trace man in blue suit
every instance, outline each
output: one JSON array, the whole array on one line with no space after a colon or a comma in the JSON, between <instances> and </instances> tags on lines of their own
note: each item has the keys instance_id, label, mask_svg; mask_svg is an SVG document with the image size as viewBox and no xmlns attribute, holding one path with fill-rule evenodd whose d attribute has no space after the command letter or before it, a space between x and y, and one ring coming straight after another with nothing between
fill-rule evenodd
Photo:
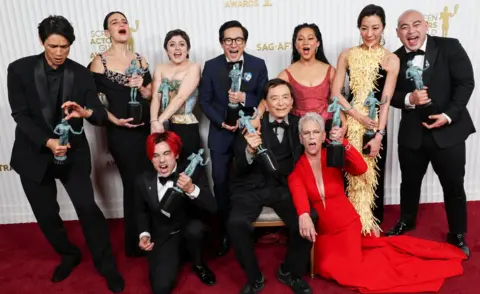
<instances>
[{"instance_id":1,"label":"man in blue suit","mask_svg":"<svg viewBox=\"0 0 480 294\"><path fill-rule=\"evenodd\" d=\"M228 182L229 167L233 156L233 143L238 125L233 126L226 124L225 120L228 107L228 103L240 103L245 112L251 113L263 97L264 88L268 80L268 74L265 61L244 52L245 47L248 37L248 30L239 22L234 20L224 23L219 30L219 41L225 53L205 62L200 85L200 105L203 112L210 121L208 141L212 163L212 176L214 184L214 193L217 201L221 227L221 245L216 255L220 256L225 255L230 248L225 226L228 218L229 202L228 195L229 191ZM234 64L238 64L242 74L240 92L230 92L231 80L228 75Z\"/></svg>"}]
</instances>

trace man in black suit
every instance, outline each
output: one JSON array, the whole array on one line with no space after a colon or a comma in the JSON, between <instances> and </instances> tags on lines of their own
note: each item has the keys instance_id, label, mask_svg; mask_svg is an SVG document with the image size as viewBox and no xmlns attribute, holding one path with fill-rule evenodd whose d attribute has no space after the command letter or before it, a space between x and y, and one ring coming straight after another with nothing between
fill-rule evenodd
<instances>
[{"instance_id":1,"label":"man in black suit","mask_svg":"<svg viewBox=\"0 0 480 294\"><path fill-rule=\"evenodd\" d=\"M75 208L96 268L106 278L109 289L114 292L123 292L124 281L118 272L113 258L107 223L101 211L94 201L94 194L90 177L91 161L89 145L84 132L80 135L70 135L69 146L61 146L54 132L55 127L64 117L76 132L82 128L84 118L93 125L102 126L107 123L107 113L97 97L95 86L91 73L83 66L67 58L71 46L75 39L73 27L63 16L50 16L42 21L38 27L39 37L46 51L38 55L22 58L10 64L8 68L8 95L13 117L16 123L15 140L12 151L11 166L19 175L24 191L39 225L43 233L56 252L62 256L62 261L53 273L52 282L59 282L68 277L74 267L80 263L81 257L80 250L68 240L59 212L55 179L59 179L65 188ZM66 161L61 164L54 163L54 156L67 156Z\"/></svg>"},{"instance_id":2,"label":"man in black suit","mask_svg":"<svg viewBox=\"0 0 480 294\"><path fill-rule=\"evenodd\" d=\"M238 260L247 275L247 283L239 293L258 293L264 286L264 278L259 268L254 251L254 246L251 236L253 229L252 224L260 214L263 206L270 206L285 223L289 230L289 245L285 261L278 270L277 276L280 281L288 285L297 293L312 293L311 289L307 283L301 279L307 267L312 242L300 236L298 218L287 183L287 177L293 169L303 150L299 140L298 122L299 118L289 113L293 105L292 88L288 83L280 79L273 79L266 84L266 111L261 121L261 133L247 134L243 137L240 132L235 143L235 159L236 175L231 184L231 197L232 207L227 225L228 231ZM267 173L263 166L255 158L258 145L271 151L278 164L278 171L274 173Z\"/></svg>"},{"instance_id":3,"label":"man in black suit","mask_svg":"<svg viewBox=\"0 0 480 294\"><path fill-rule=\"evenodd\" d=\"M199 89L199 100L202 111L210 121L208 144L212 161L212 175L214 186L214 192L218 205L220 224L221 243L217 255L222 257L229 251L229 241L227 237L225 225L228 217L229 206L228 191L230 165L233 155L233 144L237 127L229 125L225 122L229 102L234 103L240 103L247 112L253 113L252 108L257 106L263 97L264 87L268 80L267 68L264 60L243 52L248 39L248 31L239 21L228 21L219 28L219 41L223 49L224 53L206 62L204 68ZM239 66L242 73L239 92L230 92L231 80L228 74L235 64Z\"/></svg>"},{"instance_id":4,"label":"man in black suit","mask_svg":"<svg viewBox=\"0 0 480 294\"><path fill-rule=\"evenodd\" d=\"M387 235L400 235L415 227L422 180L430 162L439 179L443 189L446 213L449 225L448 242L459 247L469 256L469 250L465 242L466 224L466 194L463 186L466 160L465 142L469 135L476 131L466 106L474 88L473 68L467 54L458 40L427 35L427 24L422 14L418 11L408 10L401 15L398 22L397 33L404 46L395 51L401 61L401 68L391 105L402 110L402 117L398 137L398 154L402 175L401 192L401 219ZM406 78L407 61L411 61L416 65L423 69L423 82L426 87L422 90L416 90L414 82Z\"/></svg>"},{"instance_id":5,"label":"man in black suit","mask_svg":"<svg viewBox=\"0 0 480 294\"><path fill-rule=\"evenodd\" d=\"M190 177L183 172L178 172L187 168L187 162L177 164L182 145L181 139L175 133L167 131L163 133L153 133L147 139L147 155L153 165L153 169L147 171L137 178L136 189L136 212L140 236L139 247L147 252L147 258L149 262L151 287L155 294L171 293L182 261L182 249L186 248L191 257L193 270L204 284L209 285L216 284L215 276L202 260L202 244L206 228L201 220L209 214L215 214L217 206L216 202L209 188L205 169L198 164L194 174ZM170 198L167 190L175 185L183 191L182 195L174 195ZM183 197L174 200L173 197Z\"/></svg>"}]
</instances>

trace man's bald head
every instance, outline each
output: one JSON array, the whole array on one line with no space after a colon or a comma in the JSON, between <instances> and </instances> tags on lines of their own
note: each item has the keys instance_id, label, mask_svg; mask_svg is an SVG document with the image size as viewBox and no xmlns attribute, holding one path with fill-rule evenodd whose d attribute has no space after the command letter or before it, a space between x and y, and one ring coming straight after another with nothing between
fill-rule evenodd
<instances>
[{"instance_id":1,"label":"man's bald head","mask_svg":"<svg viewBox=\"0 0 480 294\"><path fill-rule=\"evenodd\" d=\"M415 16L419 17L424 20L423 14L420 11L411 9L403 12L399 17L397 21L397 28L399 28L401 23L404 18L408 18L410 16Z\"/></svg>"},{"instance_id":2,"label":"man's bald head","mask_svg":"<svg viewBox=\"0 0 480 294\"><path fill-rule=\"evenodd\" d=\"M428 25L422 13L416 10L408 10L403 12L398 19L397 30L397 35L401 41L404 46L411 51L415 51L422 47L425 41L428 28Z\"/></svg>"}]
</instances>

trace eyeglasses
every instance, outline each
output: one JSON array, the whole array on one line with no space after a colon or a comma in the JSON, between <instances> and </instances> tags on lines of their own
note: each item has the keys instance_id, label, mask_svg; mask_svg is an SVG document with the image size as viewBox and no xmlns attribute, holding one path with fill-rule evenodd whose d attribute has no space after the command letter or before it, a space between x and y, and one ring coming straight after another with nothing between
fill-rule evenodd
<instances>
[{"instance_id":1,"label":"eyeglasses","mask_svg":"<svg viewBox=\"0 0 480 294\"><path fill-rule=\"evenodd\" d=\"M234 39L230 38L227 38L223 39L224 44L227 45L231 45L234 40L237 45L242 45L244 43L245 39L241 37L238 37Z\"/></svg>"},{"instance_id":2,"label":"eyeglasses","mask_svg":"<svg viewBox=\"0 0 480 294\"><path fill-rule=\"evenodd\" d=\"M315 137L319 137L323 132L319 130L316 130L312 131L303 131L302 134L303 137L311 137L309 136Z\"/></svg>"}]
</instances>

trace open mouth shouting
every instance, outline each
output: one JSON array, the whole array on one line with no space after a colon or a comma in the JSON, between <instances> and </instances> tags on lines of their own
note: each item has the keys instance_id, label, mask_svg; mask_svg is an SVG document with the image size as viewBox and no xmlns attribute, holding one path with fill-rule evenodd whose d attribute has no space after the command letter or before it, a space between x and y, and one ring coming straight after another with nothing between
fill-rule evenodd
<instances>
[{"instance_id":1,"label":"open mouth shouting","mask_svg":"<svg viewBox=\"0 0 480 294\"><path fill-rule=\"evenodd\" d=\"M182 53L180 52L175 52L173 55L175 59L180 59L182 57Z\"/></svg>"},{"instance_id":2,"label":"open mouth shouting","mask_svg":"<svg viewBox=\"0 0 480 294\"><path fill-rule=\"evenodd\" d=\"M311 52L311 48L308 46L304 46L302 49L303 55L307 55Z\"/></svg>"},{"instance_id":3,"label":"open mouth shouting","mask_svg":"<svg viewBox=\"0 0 480 294\"><path fill-rule=\"evenodd\" d=\"M117 32L121 35L127 35L127 30L125 29L121 29Z\"/></svg>"},{"instance_id":4,"label":"open mouth shouting","mask_svg":"<svg viewBox=\"0 0 480 294\"><path fill-rule=\"evenodd\" d=\"M231 49L227 52L229 52L230 59L232 59L232 61L236 61L240 56L239 55L239 50L237 49Z\"/></svg>"},{"instance_id":5,"label":"open mouth shouting","mask_svg":"<svg viewBox=\"0 0 480 294\"><path fill-rule=\"evenodd\" d=\"M164 163L166 164L161 164L157 167L159 167L159 173L162 175L167 175L167 174L169 171L168 164Z\"/></svg>"},{"instance_id":6,"label":"open mouth shouting","mask_svg":"<svg viewBox=\"0 0 480 294\"><path fill-rule=\"evenodd\" d=\"M418 43L419 39L419 36L410 36L408 37L407 38L407 42L410 48L411 47L416 47Z\"/></svg>"}]
</instances>

